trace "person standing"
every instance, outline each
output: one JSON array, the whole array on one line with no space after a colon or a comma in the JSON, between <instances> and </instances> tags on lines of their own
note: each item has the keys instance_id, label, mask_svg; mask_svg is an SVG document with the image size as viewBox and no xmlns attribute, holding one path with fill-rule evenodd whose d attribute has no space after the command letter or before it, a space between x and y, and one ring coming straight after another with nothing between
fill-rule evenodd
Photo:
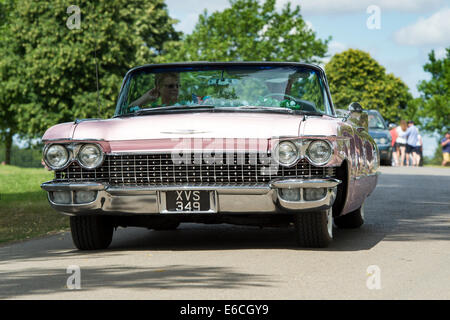
<instances>
[{"instance_id":1,"label":"person standing","mask_svg":"<svg viewBox=\"0 0 450 320\"><path fill-rule=\"evenodd\" d=\"M419 133L418 138L418 144L416 146L418 157L417 166L423 166L422 159L423 161L423 142L422 137Z\"/></svg>"},{"instance_id":2,"label":"person standing","mask_svg":"<svg viewBox=\"0 0 450 320\"><path fill-rule=\"evenodd\" d=\"M406 147L407 137L406 133L407 129L407 123L405 120L401 120L400 123L401 124L397 127L397 131L398 135L396 140L399 150L400 156L399 154L400 160L400 166L404 166L406 151Z\"/></svg>"},{"instance_id":3,"label":"person standing","mask_svg":"<svg viewBox=\"0 0 450 320\"><path fill-rule=\"evenodd\" d=\"M393 166L398 166L399 162L399 149L397 143L398 132L396 128L395 124L391 123L389 127L390 129L391 138L392 154L393 162Z\"/></svg>"},{"instance_id":4,"label":"person standing","mask_svg":"<svg viewBox=\"0 0 450 320\"><path fill-rule=\"evenodd\" d=\"M419 141L418 140L419 132L417 128L412 120L408 121L408 128L406 132L407 139L406 148L406 153L407 165L409 165L410 161L410 156L411 158L411 165L414 166L418 166L419 162L417 157L420 157L418 153L419 153L417 146Z\"/></svg>"},{"instance_id":5,"label":"person standing","mask_svg":"<svg viewBox=\"0 0 450 320\"><path fill-rule=\"evenodd\" d=\"M443 152L443 159L442 166L447 166L445 165L450 164L450 132L447 132L444 138L441 140L441 144Z\"/></svg>"}]
</instances>

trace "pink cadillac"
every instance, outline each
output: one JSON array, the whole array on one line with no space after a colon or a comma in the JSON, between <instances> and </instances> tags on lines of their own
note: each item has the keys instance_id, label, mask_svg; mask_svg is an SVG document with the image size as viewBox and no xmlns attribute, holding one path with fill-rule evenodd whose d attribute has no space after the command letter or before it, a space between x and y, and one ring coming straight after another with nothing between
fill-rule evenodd
<instances>
[{"instance_id":1,"label":"pink cadillac","mask_svg":"<svg viewBox=\"0 0 450 320\"><path fill-rule=\"evenodd\" d=\"M304 247L326 247L333 239L333 222L339 228L356 228L364 223L364 201L376 187L379 154L376 144L368 133L367 115L358 103L351 103L347 114L337 117L324 72L320 67L310 64L283 62L234 62L224 63L195 62L140 66L126 73L119 95L114 117L110 119L87 119L53 126L44 133L44 161L55 173L54 179L42 184L51 206L62 213L70 215L71 232L75 246L83 250L107 248L111 244L114 228L136 226L159 230L176 229L181 222L222 223L267 226L294 226L298 244Z\"/></svg>"}]
</instances>

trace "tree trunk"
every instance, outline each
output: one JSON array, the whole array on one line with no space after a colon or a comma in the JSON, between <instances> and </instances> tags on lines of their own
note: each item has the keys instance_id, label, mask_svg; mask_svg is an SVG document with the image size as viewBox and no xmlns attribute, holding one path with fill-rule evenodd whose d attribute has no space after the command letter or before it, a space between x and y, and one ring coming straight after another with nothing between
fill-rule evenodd
<instances>
[{"instance_id":1,"label":"tree trunk","mask_svg":"<svg viewBox=\"0 0 450 320\"><path fill-rule=\"evenodd\" d=\"M9 132L6 132L5 147L5 163L8 165L12 164L11 163L11 154L13 133L10 129Z\"/></svg>"}]
</instances>

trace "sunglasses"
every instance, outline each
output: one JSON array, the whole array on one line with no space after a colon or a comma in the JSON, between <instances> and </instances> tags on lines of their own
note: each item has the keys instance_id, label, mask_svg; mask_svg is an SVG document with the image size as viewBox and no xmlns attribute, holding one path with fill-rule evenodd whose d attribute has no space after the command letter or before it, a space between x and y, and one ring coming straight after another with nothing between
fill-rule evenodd
<instances>
[{"instance_id":1,"label":"sunglasses","mask_svg":"<svg viewBox=\"0 0 450 320\"><path fill-rule=\"evenodd\" d=\"M180 88L180 84L168 84L164 85L165 88L172 89L176 88L178 89Z\"/></svg>"}]
</instances>

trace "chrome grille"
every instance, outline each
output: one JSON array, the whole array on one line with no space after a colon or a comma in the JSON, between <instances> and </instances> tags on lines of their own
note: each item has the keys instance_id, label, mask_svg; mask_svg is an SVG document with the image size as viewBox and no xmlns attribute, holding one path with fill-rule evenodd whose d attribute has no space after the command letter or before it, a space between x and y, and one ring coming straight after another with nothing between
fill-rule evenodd
<instances>
[{"instance_id":1,"label":"chrome grille","mask_svg":"<svg viewBox=\"0 0 450 320\"><path fill-rule=\"evenodd\" d=\"M282 178L322 178L335 176L335 169L330 167L314 167L304 159L300 160L295 166L287 168L279 166L277 172L268 170L268 154L263 157L253 154L238 154L234 153L223 157L222 163L218 162L213 163L196 155L192 154L189 164L176 162L172 160L171 154L118 155L107 155L103 164L98 169L88 170L81 167L76 163L72 163L64 170L55 171L55 182L84 182L93 181L105 183L112 185L131 185L146 186L178 184L215 185L244 185L267 184L273 179Z\"/></svg>"}]
</instances>

